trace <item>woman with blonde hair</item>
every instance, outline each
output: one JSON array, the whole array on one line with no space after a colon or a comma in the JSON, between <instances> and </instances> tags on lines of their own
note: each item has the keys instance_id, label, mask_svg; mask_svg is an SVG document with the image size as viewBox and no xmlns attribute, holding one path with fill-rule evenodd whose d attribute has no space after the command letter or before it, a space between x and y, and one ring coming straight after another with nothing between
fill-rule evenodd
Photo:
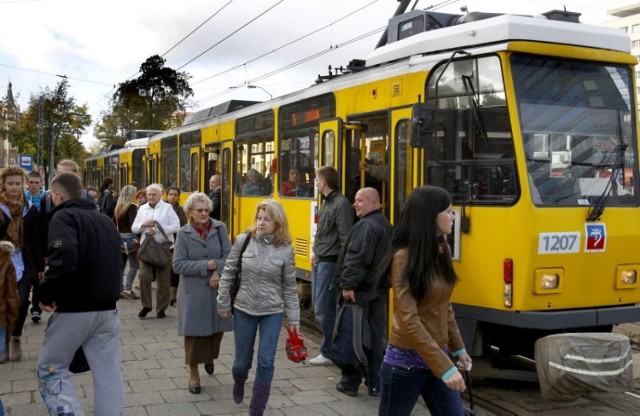
<instances>
[{"instance_id":1,"label":"woman with blonde hair","mask_svg":"<svg viewBox=\"0 0 640 416\"><path fill-rule=\"evenodd\" d=\"M126 281L121 292L121 298L130 299L139 299L139 297L132 289L132 285L138 269L137 252L137 247L133 250L129 250L125 241L130 241L135 238L139 241L138 237L132 233L131 226L135 219L137 212L137 207L134 201L136 193L136 188L131 185L126 185L120 192L114 211L113 220L123 240L122 255L123 269L129 261L129 270L127 274Z\"/></svg>"},{"instance_id":2,"label":"woman with blonde hair","mask_svg":"<svg viewBox=\"0 0 640 416\"><path fill-rule=\"evenodd\" d=\"M249 411L249 415L262 415L268 402L274 371L275 355L282 322L282 313L286 311L289 330L299 334L300 313L295 273L294 254L288 229L288 221L282 205L275 200L269 199L257 204L255 215L255 224L247 229L246 233L239 235L228 257L221 277L217 300L219 316L226 318L233 316L235 345L235 356L232 371L234 381L233 396L235 403L241 403L244 397L244 388L253 359L255 338L259 331L259 342L256 374ZM241 268L239 289L232 309L230 295L230 290L239 268Z\"/></svg>"},{"instance_id":3,"label":"woman with blonde hair","mask_svg":"<svg viewBox=\"0 0 640 416\"><path fill-rule=\"evenodd\" d=\"M24 190L26 179L24 171L20 167L11 166L3 169L0 175L0 240L10 241L15 247L15 251L10 257L15 269L20 303L18 319L13 330L10 345L9 360L18 361L22 358L21 339L22 331L28 310L30 289L40 280L44 277L44 258L41 238L47 238L41 235L38 210L31 202L27 201Z\"/></svg>"}]
</instances>

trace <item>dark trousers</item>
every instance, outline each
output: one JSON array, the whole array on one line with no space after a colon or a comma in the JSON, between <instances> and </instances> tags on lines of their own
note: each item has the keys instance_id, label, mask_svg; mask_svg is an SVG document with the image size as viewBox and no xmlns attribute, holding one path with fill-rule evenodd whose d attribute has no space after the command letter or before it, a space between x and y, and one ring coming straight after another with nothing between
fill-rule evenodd
<instances>
[{"instance_id":1,"label":"dark trousers","mask_svg":"<svg viewBox=\"0 0 640 416\"><path fill-rule=\"evenodd\" d=\"M42 311L40 307L39 306L39 298L38 294L39 288L39 280L35 282L34 283L32 288L31 303L31 307L30 312L32 313L38 311L36 312L42 313Z\"/></svg>"},{"instance_id":2,"label":"dark trousers","mask_svg":"<svg viewBox=\"0 0 640 416\"><path fill-rule=\"evenodd\" d=\"M21 336L24 325L27 315L29 307L29 297L31 289L33 285L33 280L25 276L17 283L19 298L20 299L19 314L12 336L17 337Z\"/></svg>"},{"instance_id":3,"label":"dark trousers","mask_svg":"<svg viewBox=\"0 0 640 416\"><path fill-rule=\"evenodd\" d=\"M171 268L171 275L170 282L170 286L174 288L177 288L179 284L179 279L180 275L174 272L173 268Z\"/></svg>"},{"instance_id":4,"label":"dark trousers","mask_svg":"<svg viewBox=\"0 0 640 416\"><path fill-rule=\"evenodd\" d=\"M364 306L364 315L363 319L367 321L371 332L371 348L363 348L369 364L366 368L363 366L340 365L342 376L342 382L348 385L349 389L357 390L357 389L364 378L370 388L380 388L380 369L383 361L384 347L384 337L386 309L386 296L377 296L373 294L356 292L355 295L358 303Z\"/></svg>"}]
</instances>

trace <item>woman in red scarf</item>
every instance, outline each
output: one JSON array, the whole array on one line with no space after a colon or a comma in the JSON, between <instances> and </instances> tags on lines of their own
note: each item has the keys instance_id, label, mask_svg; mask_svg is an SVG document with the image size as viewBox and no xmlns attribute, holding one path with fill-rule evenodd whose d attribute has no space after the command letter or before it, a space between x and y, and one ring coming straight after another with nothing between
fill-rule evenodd
<instances>
[{"instance_id":1,"label":"woman in red scarf","mask_svg":"<svg viewBox=\"0 0 640 416\"><path fill-rule=\"evenodd\" d=\"M40 236L39 228L40 220L37 208L26 199L25 192L25 173L20 167L6 167L0 174L0 240L10 241L15 247L15 251L11 256L11 260L16 270L16 276L20 301L19 316L11 337L9 359L13 361L19 361L22 357L20 338L28 310L29 302L29 296L32 286L44 277L44 263L40 239L47 236Z\"/></svg>"}]
</instances>

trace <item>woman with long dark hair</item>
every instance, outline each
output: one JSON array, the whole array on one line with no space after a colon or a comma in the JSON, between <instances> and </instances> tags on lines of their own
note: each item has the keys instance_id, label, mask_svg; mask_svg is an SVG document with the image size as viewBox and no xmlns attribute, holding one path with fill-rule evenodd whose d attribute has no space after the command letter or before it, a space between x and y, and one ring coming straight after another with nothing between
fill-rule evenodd
<instances>
[{"instance_id":1,"label":"woman with long dark hair","mask_svg":"<svg viewBox=\"0 0 640 416\"><path fill-rule=\"evenodd\" d=\"M464 411L460 394L465 390L464 380L453 359L457 358L459 367L470 369L471 359L465 349L450 302L451 295L457 279L451 260L450 250L445 237L451 233L454 220L450 196L445 189L433 186L415 188L406 201L393 234L390 252L381 265L381 273L377 282L377 289L383 292L393 287L394 307L394 317L384 361L381 370L381 397L378 415L410 415L419 396L423 397L432 415L463 415Z\"/></svg>"},{"instance_id":2,"label":"woman with long dark hair","mask_svg":"<svg viewBox=\"0 0 640 416\"><path fill-rule=\"evenodd\" d=\"M113 218L116 201L113 192L114 181L112 177L106 177L99 188L99 198L97 203L101 212L111 218Z\"/></svg>"}]
</instances>

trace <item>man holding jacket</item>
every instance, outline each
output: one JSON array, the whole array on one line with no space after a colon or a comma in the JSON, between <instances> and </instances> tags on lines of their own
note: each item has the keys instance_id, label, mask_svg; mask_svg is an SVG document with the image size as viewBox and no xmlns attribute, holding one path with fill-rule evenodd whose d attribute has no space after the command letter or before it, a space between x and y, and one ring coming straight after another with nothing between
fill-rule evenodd
<instances>
[{"instance_id":1,"label":"man holding jacket","mask_svg":"<svg viewBox=\"0 0 640 416\"><path fill-rule=\"evenodd\" d=\"M41 395L51 414L81 414L80 405L69 376L68 368L78 347L82 347L93 374L94 402L93 414L97 416L120 415L124 408L124 394L120 362L119 319L116 304L120 294L122 271L121 263L113 259L120 259L120 236L110 219L96 211L94 203L82 198L82 185L79 176L69 171L55 176L51 183L51 197L55 208L49 213L48 256L49 267L39 288L40 306L44 311L54 313L49 319L36 369Z\"/></svg>"}]
</instances>

